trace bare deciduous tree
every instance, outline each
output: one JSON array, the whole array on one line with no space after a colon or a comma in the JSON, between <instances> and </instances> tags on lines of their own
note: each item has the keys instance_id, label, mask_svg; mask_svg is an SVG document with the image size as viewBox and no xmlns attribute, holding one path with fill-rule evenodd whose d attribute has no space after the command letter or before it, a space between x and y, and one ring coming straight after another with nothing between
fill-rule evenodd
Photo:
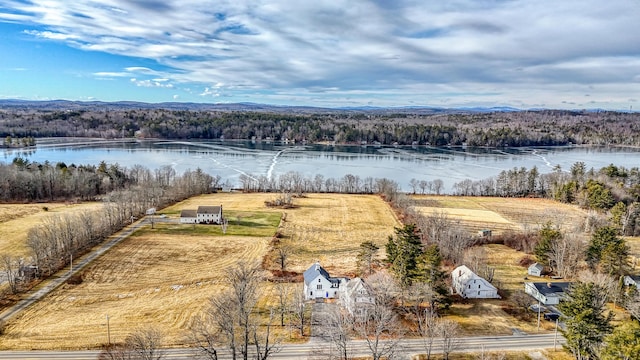
<instances>
[{"instance_id":1,"label":"bare deciduous tree","mask_svg":"<svg viewBox=\"0 0 640 360\"><path fill-rule=\"evenodd\" d=\"M438 330L438 334L441 339L442 343L442 348L443 356L444 360L448 360L451 353L457 350L461 349L462 344L460 338L460 331L458 323L450 320L439 320L437 326Z\"/></svg>"},{"instance_id":2,"label":"bare deciduous tree","mask_svg":"<svg viewBox=\"0 0 640 360\"><path fill-rule=\"evenodd\" d=\"M291 307L292 313L292 322L294 327L300 331L300 337L305 335L304 329L307 324L307 318L305 297L303 289L300 285L293 292Z\"/></svg>"},{"instance_id":3,"label":"bare deciduous tree","mask_svg":"<svg viewBox=\"0 0 640 360\"><path fill-rule=\"evenodd\" d=\"M383 358L390 359L394 359L400 356L400 351L399 340L403 333L402 327L397 316L392 309L386 304L376 303L364 309L363 316L358 318L354 324L354 328L358 335L365 340L365 341L373 360L379 360Z\"/></svg>"},{"instance_id":4,"label":"bare deciduous tree","mask_svg":"<svg viewBox=\"0 0 640 360\"><path fill-rule=\"evenodd\" d=\"M147 328L141 329L129 335L125 340L125 346L130 351L132 359L149 360L162 360L165 356L165 352L160 349L163 339L163 335L161 331L155 328Z\"/></svg>"},{"instance_id":5,"label":"bare deciduous tree","mask_svg":"<svg viewBox=\"0 0 640 360\"><path fill-rule=\"evenodd\" d=\"M330 343L337 351L338 356L335 358L342 360L347 360L351 358L351 352L352 332L354 325L354 317L343 308L339 306L331 306L325 319L324 331Z\"/></svg>"},{"instance_id":6,"label":"bare deciduous tree","mask_svg":"<svg viewBox=\"0 0 640 360\"><path fill-rule=\"evenodd\" d=\"M20 269L23 264L23 260L21 258L17 259L8 254L4 254L2 257L2 267L6 277L9 288L12 294L16 294L18 290L18 273Z\"/></svg>"}]
</instances>

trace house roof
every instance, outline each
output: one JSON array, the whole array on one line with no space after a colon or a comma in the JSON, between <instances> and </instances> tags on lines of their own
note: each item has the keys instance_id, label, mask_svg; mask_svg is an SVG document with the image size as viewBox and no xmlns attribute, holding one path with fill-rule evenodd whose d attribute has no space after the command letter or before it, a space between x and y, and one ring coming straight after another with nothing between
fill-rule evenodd
<instances>
[{"instance_id":1,"label":"house roof","mask_svg":"<svg viewBox=\"0 0 640 360\"><path fill-rule=\"evenodd\" d=\"M535 282L531 283L537 290L541 294L546 296L551 295L559 295L567 291L570 286L573 282L548 282L550 283L542 282Z\"/></svg>"},{"instance_id":2,"label":"house roof","mask_svg":"<svg viewBox=\"0 0 640 360\"><path fill-rule=\"evenodd\" d=\"M545 267L541 264L536 262L531 265L530 265L528 269L531 270L536 269L542 271L544 268Z\"/></svg>"},{"instance_id":3,"label":"house roof","mask_svg":"<svg viewBox=\"0 0 640 360\"><path fill-rule=\"evenodd\" d=\"M369 286L369 285L365 283L363 279L362 279L358 277L350 280L346 283L345 288L345 294L350 297L354 297L355 293L361 289L366 291L367 295L368 295L372 294L372 290Z\"/></svg>"},{"instance_id":4,"label":"house roof","mask_svg":"<svg viewBox=\"0 0 640 360\"><path fill-rule=\"evenodd\" d=\"M193 218L197 217L196 210L190 210L186 209L181 211L180 216L182 218L187 218L185 217Z\"/></svg>"},{"instance_id":5,"label":"house roof","mask_svg":"<svg viewBox=\"0 0 640 360\"><path fill-rule=\"evenodd\" d=\"M335 278L331 278L328 272L321 266L319 262L316 262L309 268L303 273L304 282L308 284L313 280L319 275L323 276L324 278L333 283L340 282L340 279Z\"/></svg>"},{"instance_id":6,"label":"house roof","mask_svg":"<svg viewBox=\"0 0 640 360\"><path fill-rule=\"evenodd\" d=\"M462 281L463 282L465 282L470 279L481 279L481 278L465 265L461 265L457 267L452 271L452 276L456 277Z\"/></svg>"},{"instance_id":7,"label":"house roof","mask_svg":"<svg viewBox=\"0 0 640 360\"><path fill-rule=\"evenodd\" d=\"M200 214L217 214L221 212L221 210L222 206L199 206L197 210L197 213Z\"/></svg>"},{"instance_id":8,"label":"house roof","mask_svg":"<svg viewBox=\"0 0 640 360\"><path fill-rule=\"evenodd\" d=\"M626 275L626 277L627 277L633 281L634 282L638 284L640 284L640 275Z\"/></svg>"}]
</instances>

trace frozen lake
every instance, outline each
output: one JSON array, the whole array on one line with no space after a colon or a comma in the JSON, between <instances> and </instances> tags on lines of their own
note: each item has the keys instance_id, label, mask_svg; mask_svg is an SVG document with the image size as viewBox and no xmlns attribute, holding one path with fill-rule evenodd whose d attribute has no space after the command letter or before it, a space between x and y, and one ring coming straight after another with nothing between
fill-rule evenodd
<instances>
[{"instance_id":1,"label":"frozen lake","mask_svg":"<svg viewBox=\"0 0 640 360\"><path fill-rule=\"evenodd\" d=\"M144 140L132 142L117 142L98 139L38 139L38 146L28 149L3 149L3 162L10 162L16 157L23 157L36 162L63 162L67 164L97 164L103 161L128 167L137 164L153 169L166 165L174 167L177 172L199 168L213 175L218 175L238 186L240 174L273 176L294 171L310 176L320 174L327 178L340 178L347 174L357 175L361 177L388 178L397 181L404 190L409 190L409 182L412 178L431 181L441 179L445 185L445 189L448 193L454 183L467 179L477 180L496 175L502 171L518 167L531 168L536 165L541 173L548 173L557 165L567 171L575 162L582 161L590 168L598 169L612 163L627 168L640 166L640 150L633 148L603 147L487 148L467 148L453 147L439 148L420 146L400 146L294 145L225 141L194 141Z\"/></svg>"}]
</instances>

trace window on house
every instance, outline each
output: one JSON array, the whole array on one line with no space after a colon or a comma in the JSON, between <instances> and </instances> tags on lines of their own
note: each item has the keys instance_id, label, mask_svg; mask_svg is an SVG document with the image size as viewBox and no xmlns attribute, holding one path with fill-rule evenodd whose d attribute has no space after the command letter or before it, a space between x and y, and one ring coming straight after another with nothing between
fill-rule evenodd
<instances>
[{"instance_id":1,"label":"window on house","mask_svg":"<svg viewBox=\"0 0 640 360\"><path fill-rule=\"evenodd\" d=\"M322 284L318 284L317 286L317 290L322 290Z\"/></svg>"},{"instance_id":2,"label":"window on house","mask_svg":"<svg viewBox=\"0 0 640 360\"><path fill-rule=\"evenodd\" d=\"M471 285L468 285L468 289L472 288L471 287Z\"/></svg>"},{"instance_id":3,"label":"window on house","mask_svg":"<svg viewBox=\"0 0 640 360\"><path fill-rule=\"evenodd\" d=\"M478 296L479 296L481 292L479 290L478 292Z\"/></svg>"},{"instance_id":4,"label":"window on house","mask_svg":"<svg viewBox=\"0 0 640 360\"><path fill-rule=\"evenodd\" d=\"M313 296L313 291L310 291L310 296Z\"/></svg>"},{"instance_id":5,"label":"window on house","mask_svg":"<svg viewBox=\"0 0 640 360\"><path fill-rule=\"evenodd\" d=\"M318 279L318 283L322 282L321 281L321 279Z\"/></svg>"},{"instance_id":6,"label":"window on house","mask_svg":"<svg viewBox=\"0 0 640 360\"><path fill-rule=\"evenodd\" d=\"M481 287L481 285L478 285L478 289L482 288Z\"/></svg>"}]
</instances>

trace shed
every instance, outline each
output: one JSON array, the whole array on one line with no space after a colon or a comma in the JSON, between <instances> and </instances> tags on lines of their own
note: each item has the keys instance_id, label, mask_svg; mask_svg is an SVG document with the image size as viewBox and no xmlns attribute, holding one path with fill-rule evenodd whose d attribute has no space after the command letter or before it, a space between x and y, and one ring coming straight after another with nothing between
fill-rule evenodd
<instances>
[{"instance_id":1,"label":"shed","mask_svg":"<svg viewBox=\"0 0 640 360\"><path fill-rule=\"evenodd\" d=\"M478 232L478 236L483 237L491 237L492 235L492 230L488 229L483 229Z\"/></svg>"},{"instance_id":2,"label":"shed","mask_svg":"<svg viewBox=\"0 0 640 360\"><path fill-rule=\"evenodd\" d=\"M542 276L542 273L544 269L544 266L541 264L536 262L528 267L528 275L537 276L539 277Z\"/></svg>"}]
</instances>

